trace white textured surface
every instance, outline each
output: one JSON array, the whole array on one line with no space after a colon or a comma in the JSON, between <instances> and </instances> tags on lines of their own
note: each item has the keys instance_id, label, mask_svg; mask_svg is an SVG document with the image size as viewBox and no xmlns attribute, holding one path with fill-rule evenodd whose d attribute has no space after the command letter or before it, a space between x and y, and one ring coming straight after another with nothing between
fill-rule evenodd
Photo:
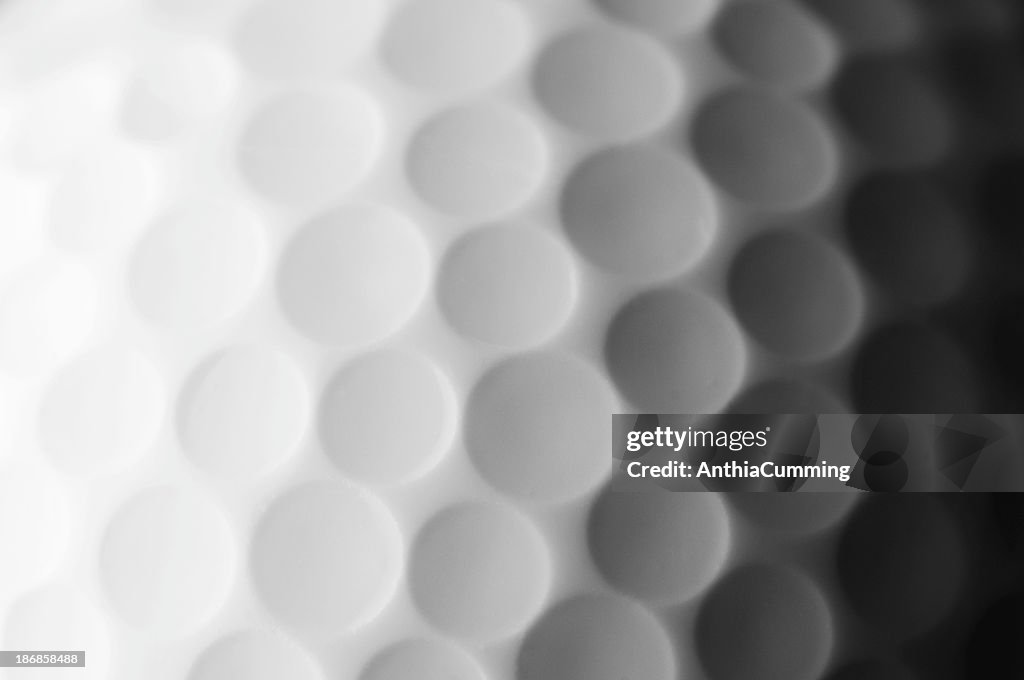
<instances>
[{"instance_id":1,"label":"white textured surface","mask_svg":"<svg viewBox=\"0 0 1024 680\"><path fill-rule=\"evenodd\" d=\"M338 632L366 622L385 606L397 585L403 559L402 539L388 511L378 500L355 488L331 482L316 482L292 488L267 509L255 530L249 560L256 589L270 610L287 624L300 628Z\"/></svg>"},{"instance_id":2,"label":"white textured surface","mask_svg":"<svg viewBox=\"0 0 1024 680\"><path fill-rule=\"evenodd\" d=\"M774 354L805 363L839 358L865 324L862 282L828 232L809 236L788 217L823 206L845 179L845 145L886 146L896 165L941 155L949 136L926 81L898 74L886 82L913 95L898 107L928 123L908 138L871 124L875 110L854 111L854 141L841 136L817 97L842 60L838 40L791 2L741 6L716 0L15 0L0 4L0 507L0 608L5 648L86 649L89 668L46 676L128 679L597 680L740 677L734 669L765 666L767 677L809 678L830 659L832 611L814 577L765 567L779 597L735 571L744 530L798 523L747 504L737 514L716 495L620 498L601 490L611 470L610 413L634 411L712 412L739 403L842 404L811 370L789 383L773 379ZM749 593L767 598L765 618L784 617L769 641L811 640L802 654L764 658L759 644L720 643ZM876 0L872 10L900 20L856 49L905 42L916 18L903 2ZM850 505L794 509L807 534L841 522ZM711 592L706 634L737 658L698 658L707 645L687 627ZM935 272L918 263L908 296L940 296ZM767 287L729 274L738 257L768 278L794 276ZM937 362L960 357L941 334L925 330ZM952 392L971 382L953 369L939 387ZM905 208L923 219L939 209L924 199ZM786 281L815 295L791 303ZM786 245L793 259L777 271L775 252Z\"/></svg>"},{"instance_id":3,"label":"white textured surface","mask_svg":"<svg viewBox=\"0 0 1024 680\"><path fill-rule=\"evenodd\" d=\"M177 407L177 432L184 454L201 469L229 479L243 479L270 471L294 454L299 442L309 425L310 397L302 375L287 355L272 348L252 345L236 345L218 351L197 367L184 386Z\"/></svg>"},{"instance_id":4,"label":"white textured surface","mask_svg":"<svg viewBox=\"0 0 1024 680\"><path fill-rule=\"evenodd\" d=\"M475 103L443 111L423 124L410 141L406 161L409 181L423 200L441 212L464 219L479 220L499 217L522 205L536 190L543 178L546 164L546 151L543 139L534 124L521 114L511 109L486 103Z\"/></svg>"},{"instance_id":5,"label":"white textured surface","mask_svg":"<svg viewBox=\"0 0 1024 680\"><path fill-rule=\"evenodd\" d=\"M247 123L239 139L237 157L239 172L255 191L271 200L299 204L326 202L361 179L373 161L380 143L380 115L367 95L355 90L332 90L328 92L300 90L283 92L268 99Z\"/></svg>"},{"instance_id":6,"label":"white textured surface","mask_svg":"<svg viewBox=\"0 0 1024 680\"><path fill-rule=\"evenodd\" d=\"M228 525L217 507L197 493L166 487L155 487L143 491L120 506L111 517L100 546L98 563L100 575L107 600L116 612L132 625L166 634L184 633L195 629L215 614L222 606L235 577L236 543Z\"/></svg>"},{"instance_id":7,"label":"white textured surface","mask_svg":"<svg viewBox=\"0 0 1024 680\"><path fill-rule=\"evenodd\" d=\"M333 375L321 398L319 426L324 450L342 472L371 485L388 485L402 483L423 474L436 464L451 441L456 419L449 386L439 369L422 355L400 350L385 350L362 356L343 367Z\"/></svg>"},{"instance_id":8,"label":"white textured surface","mask_svg":"<svg viewBox=\"0 0 1024 680\"><path fill-rule=\"evenodd\" d=\"M409 559L409 585L414 599L423 615L441 630L459 637L484 640L508 636L522 630L538 613L548 591L550 560L542 538L530 524L510 510L487 504L465 504L445 509L434 517L420 530Z\"/></svg>"},{"instance_id":9,"label":"white textured surface","mask_svg":"<svg viewBox=\"0 0 1024 680\"><path fill-rule=\"evenodd\" d=\"M401 215L382 207L367 205L345 207L320 216L301 228L282 256L277 277L278 292L283 312L299 330L314 340L338 345L361 345L379 340L392 334L412 315L425 293L429 263L426 249L415 226Z\"/></svg>"}]
</instances>

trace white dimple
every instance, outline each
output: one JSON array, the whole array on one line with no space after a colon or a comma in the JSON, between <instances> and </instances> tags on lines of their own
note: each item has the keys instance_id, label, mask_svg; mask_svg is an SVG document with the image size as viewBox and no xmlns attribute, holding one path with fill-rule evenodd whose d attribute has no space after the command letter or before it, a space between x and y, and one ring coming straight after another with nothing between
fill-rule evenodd
<instances>
[{"instance_id":1,"label":"white dimple","mask_svg":"<svg viewBox=\"0 0 1024 680\"><path fill-rule=\"evenodd\" d=\"M231 529L219 509L195 491L168 487L158 487L144 490L118 508L106 528L101 544L99 558L99 575L108 601L123 620L135 627L162 635L176 635L195 630L221 608L235 579L236 553Z\"/></svg>"},{"instance_id":2,"label":"white dimple","mask_svg":"<svg viewBox=\"0 0 1024 680\"><path fill-rule=\"evenodd\" d=\"M268 473L293 455L306 428L310 407L310 399L305 381L298 368L288 356L274 349L260 346L238 345L219 351L200 364L189 379L179 401L177 417L178 431L186 455L197 465L213 474L234 479L248 479Z\"/></svg>"}]
</instances>

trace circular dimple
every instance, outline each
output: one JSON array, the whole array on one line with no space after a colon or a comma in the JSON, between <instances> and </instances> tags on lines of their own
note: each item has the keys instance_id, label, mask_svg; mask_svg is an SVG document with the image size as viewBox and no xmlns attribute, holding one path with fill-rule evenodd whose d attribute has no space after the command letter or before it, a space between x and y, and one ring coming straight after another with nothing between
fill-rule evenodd
<instances>
[{"instance_id":1,"label":"circular dimple","mask_svg":"<svg viewBox=\"0 0 1024 680\"><path fill-rule=\"evenodd\" d=\"M930 327L906 323L883 326L865 339L850 370L852 399L858 413L977 413L981 402L981 392L975 368L958 345L943 333Z\"/></svg>"},{"instance_id":2,"label":"circular dimple","mask_svg":"<svg viewBox=\"0 0 1024 680\"><path fill-rule=\"evenodd\" d=\"M695 265L708 250L717 227L717 209L709 188L699 173L674 153L651 146L615 148L598 152L582 162L570 175L562 191L561 212L565 230L576 249L596 265L614 273L645 279L663 279L683 272Z\"/></svg>"},{"instance_id":3,"label":"circular dimple","mask_svg":"<svg viewBox=\"0 0 1024 680\"><path fill-rule=\"evenodd\" d=\"M195 464L214 474L237 478L246 478L268 472L293 454L303 434L308 417L309 401L306 385L298 369L287 356L275 350L256 346L236 346L216 353L200 364L187 381L178 404L177 423L180 440L186 454Z\"/></svg>"},{"instance_id":4,"label":"circular dimple","mask_svg":"<svg viewBox=\"0 0 1024 680\"><path fill-rule=\"evenodd\" d=\"M220 609L235 579L235 553L232 532L219 509L190 492L162 486L142 492L124 504L115 512L104 533L99 552L100 578L106 595L114 610L131 624L140 628L178 634L195 629Z\"/></svg>"},{"instance_id":5,"label":"circular dimple","mask_svg":"<svg viewBox=\"0 0 1024 680\"><path fill-rule=\"evenodd\" d=\"M733 88L708 99L697 113L691 131L693 147L702 167L719 187L739 200L760 206L774 208L794 208L806 205L819 198L835 184L839 163L834 141L822 121L805 105L777 94L751 88Z\"/></svg>"},{"instance_id":6,"label":"circular dimple","mask_svg":"<svg viewBox=\"0 0 1024 680\"><path fill-rule=\"evenodd\" d=\"M359 680L406 680L414 677L420 680L486 680L483 672L471 657L459 649L447 643L422 639L424 640L407 640L393 644L375 655L366 666L359 676Z\"/></svg>"},{"instance_id":7,"label":"circular dimple","mask_svg":"<svg viewBox=\"0 0 1024 680\"><path fill-rule=\"evenodd\" d=\"M50 234L56 244L63 249L78 252L103 248L117 244L135 232L150 214L157 192L153 167L147 163L143 153L126 146L112 144L91 152L86 151L70 166L56 184L48 200Z\"/></svg>"},{"instance_id":8,"label":"circular dimple","mask_svg":"<svg viewBox=\"0 0 1024 680\"><path fill-rule=\"evenodd\" d=\"M251 572L258 593L270 610L285 623L303 628L337 632L361 625L379 613L389 601L398 583L403 563L402 538L390 513L378 500L352 487L328 482L314 482L297 487L278 498L263 515L253 535L249 560Z\"/></svg>"},{"instance_id":9,"label":"circular dimple","mask_svg":"<svg viewBox=\"0 0 1024 680\"><path fill-rule=\"evenodd\" d=\"M324 676L311 656L289 640L280 635L262 631L251 630L232 634L217 640L205 648L196 659L187 676L188 680L222 680L226 678L244 678L248 680L280 680L285 677L291 680L321 680Z\"/></svg>"},{"instance_id":10,"label":"circular dimple","mask_svg":"<svg viewBox=\"0 0 1024 680\"><path fill-rule=\"evenodd\" d=\"M835 558L841 587L854 611L860 615L871 628L880 634L903 640L917 636L941 622L957 601L965 585L967 562L966 544L950 515L943 506L927 497L913 498L898 494L872 494L859 507L844 529Z\"/></svg>"},{"instance_id":11,"label":"circular dimple","mask_svg":"<svg viewBox=\"0 0 1024 680\"><path fill-rule=\"evenodd\" d=\"M576 281L572 258L560 242L545 232L520 226L490 228L473 232L454 243L440 265L436 290L440 306L448 321L464 335L498 345L515 346L534 345L550 337L569 317L574 303Z\"/></svg>"},{"instance_id":12,"label":"circular dimple","mask_svg":"<svg viewBox=\"0 0 1024 680\"><path fill-rule=\"evenodd\" d=\"M166 398L159 371L150 360L135 350L122 350L111 347L98 349L79 357L60 370L43 395L37 417L37 427L41 443L53 462L63 469L78 474L88 474L110 472L146 452L155 440L163 419Z\"/></svg>"},{"instance_id":13,"label":"circular dimple","mask_svg":"<svg viewBox=\"0 0 1024 680\"><path fill-rule=\"evenodd\" d=\"M468 398L464 421L464 438L471 459L482 476L492 485L505 493L547 501L561 501L576 497L597 486L610 470L611 460L607 454L611 439L610 414L614 412L614 397L606 382L589 366L571 356L556 354L530 354L508 360L493 368L481 378Z\"/></svg>"},{"instance_id":14,"label":"circular dimple","mask_svg":"<svg viewBox=\"0 0 1024 680\"><path fill-rule=\"evenodd\" d=\"M921 165L936 161L949 148L953 131L948 105L930 81L900 56L863 59L847 64L833 83L833 101L839 117L855 138L861 142L876 160L901 165Z\"/></svg>"},{"instance_id":15,"label":"circular dimple","mask_svg":"<svg viewBox=\"0 0 1024 680\"><path fill-rule=\"evenodd\" d=\"M451 398L448 388L437 368L420 355L402 351L388 350L364 356L345 366L335 374L326 388L320 403L319 428L325 450L334 463L344 472L361 481L382 485L401 483L421 475L434 464L443 452L454 427Z\"/></svg>"},{"instance_id":16,"label":"circular dimple","mask_svg":"<svg viewBox=\"0 0 1024 680\"><path fill-rule=\"evenodd\" d=\"M746 371L747 351L738 328L724 309L715 301L699 293L667 289L641 294L630 301L614 316L607 333L604 352L610 374L622 393L640 410L653 413L716 413L725 405L739 387Z\"/></svg>"},{"instance_id":17,"label":"circular dimple","mask_svg":"<svg viewBox=\"0 0 1024 680\"><path fill-rule=\"evenodd\" d=\"M414 314L429 287L429 255L418 228L402 216L385 208L369 205L356 205L338 209L314 219L303 227L289 245L281 258L277 275L278 296L284 312L294 326L313 340L336 345L359 345L379 340L393 333Z\"/></svg>"},{"instance_id":18,"label":"circular dimple","mask_svg":"<svg viewBox=\"0 0 1024 680\"><path fill-rule=\"evenodd\" d=\"M426 618L439 628L451 634L471 639L492 639L520 632L538 612L548 591L550 567L547 549L536 529L523 518L495 504L461 504L443 510L426 523L414 541L410 557L408 579L414 601Z\"/></svg>"},{"instance_id":19,"label":"circular dimple","mask_svg":"<svg viewBox=\"0 0 1024 680\"><path fill-rule=\"evenodd\" d=\"M256 216L238 206L210 204L190 208L165 218L150 230L136 248L131 261L128 286L136 306L144 316L158 324L175 329L190 330L225 320L242 307L254 290L260 278L264 263L264 241Z\"/></svg>"},{"instance_id":20,"label":"circular dimple","mask_svg":"<svg viewBox=\"0 0 1024 680\"><path fill-rule=\"evenodd\" d=\"M963 221L949 202L930 186L909 176L895 175L877 175L864 181L850 193L846 209L846 231L857 258L874 280L888 291L913 304L934 304L950 298L964 286L970 269L972 244Z\"/></svg>"},{"instance_id":21,"label":"circular dimple","mask_svg":"<svg viewBox=\"0 0 1024 680\"><path fill-rule=\"evenodd\" d=\"M749 241L735 257L729 271L729 293L732 306L745 329L769 349L784 355L806 359L821 358L835 353L851 340L864 316L864 302L854 269L843 255L824 240L789 230L777 230L760 235Z\"/></svg>"},{"instance_id":22,"label":"circular dimple","mask_svg":"<svg viewBox=\"0 0 1024 680\"><path fill-rule=\"evenodd\" d=\"M822 25L796 3L760 2L742 2L726 6L716 19L714 35L718 49L734 66L752 77L772 83L793 87L805 88L823 82L833 70L837 59L836 46Z\"/></svg>"},{"instance_id":23,"label":"circular dimple","mask_svg":"<svg viewBox=\"0 0 1024 680\"><path fill-rule=\"evenodd\" d=\"M86 668L47 669L46 678L56 680L80 680L105 678L110 656L110 638L106 620L91 601L80 591L64 585L50 585L24 595L9 606L4 622L4 644L7 649L38 650L51 648L65 650L88 650L89 662Z\"/></svg>"},{"instance_id":24,"label":"circular dimple","mask_svg":"<svg viewBox=\"0 0 1024 680\"><path fill-rule=\"evenodd\" d=\"M550 115L568 127L586 135L612 140L622 140L651 132L662 124L677 110L682 87L676 66L665 49L652 39L625 29L602 26L572 32L557 38L542 51L537 59L533 75L533 87L540 103Z\"/></svg>"},{"instance_id":25,"label":"circular dimple","mask_svg":"<svg viewBox=\"0 0 1024 680\"><path fill-rule=\"evenodd\" d=\"M738 680L756 677L765 680L811 680L819 677L829 660L833 644L833 621L828 605L816 585L804 576L776 566L752 565L738 568L718 582L702 604L696 624L695 641L696 650L708 674L716 680Z\"/></svg>"},{"instance_id":26,"label":"circular dimple","mask_svg":"<svg viewBox=\"0 0 1024 680\"><path fill-rule=\"evenodd\" d=\"M477 104L444 111L428 121L416 131L407 149L406 168L409 181L421 198L441 212L468 219L492 218L517 208L536 191L546 171L547 153L545 142L536 127L523 116L510 110L486 104Z\"/></svg>"},{"instance_id":27,"label":"circular dimple","mask_svg":"<svg viewBox=\"0 0 1024 680\"><path fill-rule=\"evenodd\" d=\"M564 600L549 610L529 631L519 652L517 664L517 679L522 680L620 680L624 678L643 678L647 680L667 680L675 676L676 664L670 641L664 629L648 611L631 600L614 596L588 595Z\"/></svg>"},{"instance_id":28,"label":"circular dimple","mask_svg":"<svg viewBox=\"0 0 1024 680\"><path fill-rule=\"evenodd\" d=\"M279 95L266 102L245 125L237 149L237 163L242 176L256 192L273 201L301 204L322 202L341 195L366 175L379 150L382 125L377 107L365 94L344 87L328 95L299 91Z\"/></svg>"},{"instance_id":29,"label":"circular dimple","mask_svg":"<svg viewBox=\"0 0 1024 680\"><path fill-rule=\"evenodd\" d=\"M495 82L512 71L525 57L529 41L529 29L522 8L505 0L412 0L400 6L393 14L381 40L380 49L382 61L399 79L414 87L431 92L463 92L484 87Z\"/></svg>"},{"instance_id":30,"label":"circular dimple","mask_svg":"<svg viewBox=\"0 0 1024 680\"><path fill-rule=\"evenodd\" d=\"M374 0L261 0L251 6L241 18L236 28L233 43L242 62L255 73L272 78L303 78L335 75L370 46L376 37L383 14L383 4Z\"/></svg>"},{"instance_id":31,"label":"circular dimple","mask_svg":"<svg viewBox=\"0 0 1024 680\"><path fill-rule=\"evenodd\" d=\"M729 521L724 505L717 494L656 492L646 493L625 493L610 491L603 494L592 508L588 525L588 539L590 552L599 570L614 587L626 594L659 604L684 602L701 593L718 574L726 560L731 542Z\"/></svg>"},{"instance_id":32,"label":"circular dimple","mask_svg":"<svg viewBox=\"0 0 1024 680\"><path fill-rule=\"evenodd\" d=\"M596 4L610 16L624 22L657 34L669 34L693 31L704 25L718 5L720 0L688 0L684 2L677 0L595 0Z\"/></svg>"}]
</instances>

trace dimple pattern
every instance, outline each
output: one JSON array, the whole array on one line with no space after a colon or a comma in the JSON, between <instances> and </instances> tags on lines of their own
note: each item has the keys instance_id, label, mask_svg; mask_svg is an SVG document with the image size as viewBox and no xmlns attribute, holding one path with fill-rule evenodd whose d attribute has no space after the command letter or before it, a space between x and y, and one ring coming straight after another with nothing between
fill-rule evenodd
<instances>
[{"instance_id":1,"label":"dimple pattern","mask_svg":"<svg viewBox=\"0 0 1024 680\"><path fill-rule=\"evenodd\" d=\"M1006 545L971 562L968 535L943 503L833 495L619 493L609 488L612 413L637 411L695 413L961 412L1023 409L1020 256L1021 105L1018 45L992 26L1020 20L999 1L950 0L934 11L908 0L150 0L127 5L75 3L49 17L43 3L0 3L0 507L0 638L5 649L87 649L88 668L52 677L424 680L560 680L929 677L958 663L984 678L1004 659L1020 595L977 586L990 603L967 608L972 568L1019 549L1013 501L967 508L1003 531ZM952 661L943 635L972 642ZM949 623L953 615L977 618L977 632ZM931 11L943 40L925 43ZM992 81L969 76L979 62Z\"/></svg>"}]
</instances>

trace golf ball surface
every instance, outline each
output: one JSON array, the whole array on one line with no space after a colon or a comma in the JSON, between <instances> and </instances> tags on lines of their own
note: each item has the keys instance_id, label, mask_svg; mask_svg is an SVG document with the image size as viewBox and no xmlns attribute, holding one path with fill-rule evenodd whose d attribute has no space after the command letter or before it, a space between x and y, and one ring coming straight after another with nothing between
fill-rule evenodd
<instances>
[{"instance_id":1,"label":"golf ball surface","mask_svg":"<svg viewBox=\"0 0 1024 680\"><path fill-rule=\"evenodd\" d=\"M1024 547L1011 501L708 493L620 494L609 489L613 413L1018 412L1024 403L1024 284L1019 276L1024 155L1024 62L1017 6L993 0L723 0L6 0L0 17L0 649L86 651L85 669L0 669L3 677L237 680L611 680L997 677L984 669L1021 662L989 638L1020 623L1009 569L978 585L975 571ZM972 521L1002 538L971 538Z\"/></svg>"}]
</instances>

